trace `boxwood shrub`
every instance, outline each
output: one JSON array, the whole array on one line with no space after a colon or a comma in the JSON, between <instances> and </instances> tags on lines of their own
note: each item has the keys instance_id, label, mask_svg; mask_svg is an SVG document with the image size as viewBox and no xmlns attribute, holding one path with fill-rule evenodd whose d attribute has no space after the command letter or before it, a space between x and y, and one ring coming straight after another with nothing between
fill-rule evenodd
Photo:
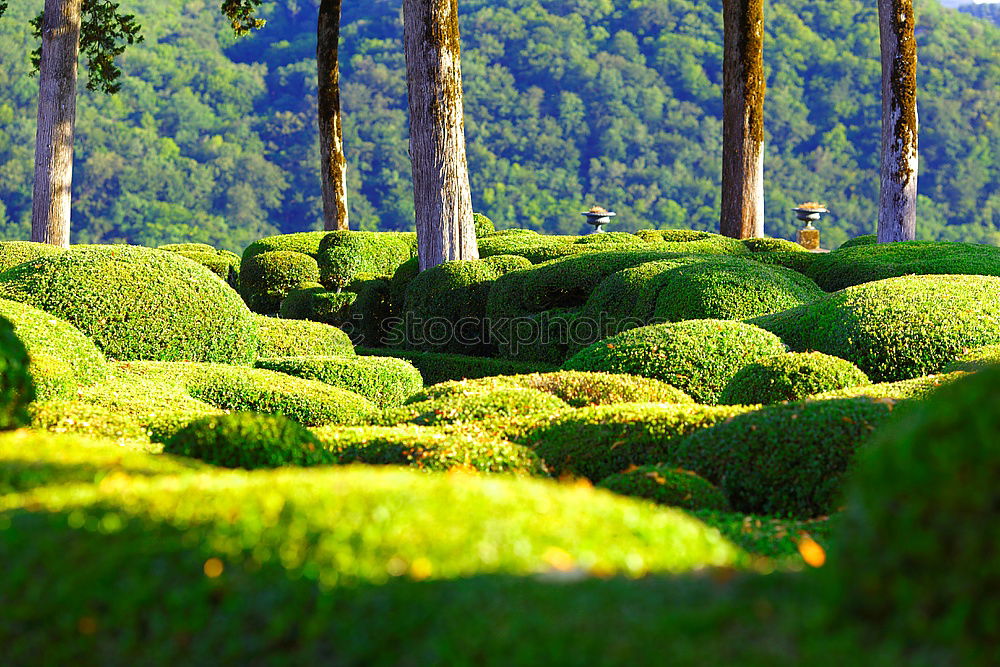
<instances>
[{"instance_id":1,"label":"boxwood shrub","mask_svg":"<svg viewBox=\"0 0 1000 667\"><path fill-rule=\"evenodd\" d=\"M795 351L814 350L852 361L875 382L902 380L937 373L968 349L983 345L1000 343L1000 277L986 276L942 275L898 277L846 288L817 302L772 315L755 318L752 322L775 333Z\"/></svg>"},{"instance_id":2,"label":"boxwood shrub","mask_svg":"<svg viewBox=\"0 0 1000 667\"><path fill-rule=\"evenodd\" d=\"M866 244L844 247L818 257L809 270L810 275L824 290L833 291L856 285L904 275L956 274L1000 276L1000 248L982 244L928 241L909 241L903 242Z\"/></svg>"},{"instance_id":3,"label":"boxwood shrub","mask_svg":"<svg viewBox=\"0 0 1000 667\"><path fill-rule=\"evenodd\" d=\"M840 245L837 249L838 250L846 249L858 246L873 245L877 244L877 234L865 234L849 239Z\"/></svg>"},{"instance_id":4,"label":"boxwood shrub","mask_svg":"<svg viewBox=\"0 0 1000 667\"><path fill-rule=\"evenodd\" d=\"M240 293L250 309L257 313L270 314L278 312L281 302L290 291L306 283L318 284L320 275L316 260L306 254L290 251L269 251L245 257L241 266L240 283Z\"/></svg>"},{"instance_id":5,"label":"boxwood shrub","mask_svg":"<svg viewBox=\"0 0 1000 667\"><path fill-rule=\"evenodd\" d=\"M943 370L947 373L958 371L974 372L995 365L1000 365L1000 344L995 344L977 347L963 353L955 360L945 366Z\"/></svg>"},{"instance_id":6,"label":"boxwood shrub","mask_svg":"<svg viewBox=\"0 0 1000 667\"><path fill-rule=\"evenodd\" d=\"M17 265L43 257L64 252L64 248L45 243L41 243L26 241L0 241L0 273Z\"/></svg>"},{"instance_id":7,"label":"boxwood shrub","mask_svg":"<svg viewBox=\"0 0 1000 667\"><path fill-rule=\"evenodd\" d=\"M290 319L303 319L338 326L348 322L350 318L351 306L357 298L357 294L350 292L339 292L330 291L319 283L302 283L297 288L291 289L281 301L278 314L281 318Z\"/></svg>"},{"instance_id":8,"label":"boxwood shrub","mask_svg":"<svg viewBox=\"0 0 1000 667\"><path fill-rule=\"evenodd\" d=\"M722 488L734 510L750 513L808 518L829 514L839 506L843 479L853 463L857 451L870 439L872 432L889 418L894 402L864 398L853 398L802 402L774 405L736 416L709 429L693 433L675 446L675 463L696 472Z\"/></svg>"},{"instance_id":9,"label":"boxwood shrub","mask_svg":"<svg viewBox=\"0 0 1000 667\"><path fill-rule=\"evenodd\" d=\"M788 252L809 252L806 248L796 242L790 241L785 239L771 238L747 238L740 241L746 249L753 253Z\"/></svg>"},{"instance_id":10,"label":"boxwood shrub","mask_svg":"<svg viewBox=\"0 0 1000 667\"><path fill-rule=\"evenodd\" d=\"M477 239L496 232L495 226L492 220L485 215L480 213L474 213L473 218Z\"/></svg>"},{"instance_id":11,"label":"boxwood shrub","mask_svg":"<svg viewBox=\"0 0 1000 667\"><path fill-rule=\"evenodd\" d=\"M395 427L367 427L361 428L321 427L314 431L326 448L335 453L339 463L360 463L382 465L405 465L426 471L471 470L482 472L522 474L544 476L545 471L538 457L531 449L496 438L483 437L482 434L448 433L432 428L408 425Z\"/></svg>"},{"instance_id":12,"label":"boxwood shrub","mask_svg":"<svg viewBox=\"0 0 1000 667\"><path fill-rule=\"evenodd\" d=\"M814 399L837 398L856 398L863 397L899 400L924 398L934 393L937 389L965 376L968 373L961 371L952 372L920 377L902 381L862 385L827 391L809 397Z\"/></svg>"},{"instance_id":13,"label":"boxwood shrub","mask_svg":"<svg viewBox=\"0 0 1000 667\"><path fill-rule=\"evenodd\" d=\"M71 324L44 311L22 303L0 299L0 317L6 318L14 327L14 333L24 344L29 356L29 371L34 381L38 399L44 400L69 394L77 388L99 381L107 376L107 361L91 340Z\"/></svg>"},{"instance_id":14,"label":"boxwood shrub","mask_svg":"<svg viewBox=\"0 0 1000 667\"><path fill-rule=\"evenodd\" d=\"M250 364L256 358L258 324L236 292L208 270L174 253L133 246L114 245L79 247L17 266L0 275L0 296L37 307L69 322L89 337L106 356L116 359L190 360L240 364Z\"/></svg>"},{"instance_id":15,"label":"boxwood shrub","mask_svg":"<svg viewBox=\"0 0 1000 667\"><path fill-rule=\"evenodd\" d=\"M549 372L558 369L556 365L537 362L520 362L511 360L397 349L358 347L356 353L365 356L389 356L407 360L419 370L424 379L425 384L437 384L443 381L482 378L492 376L526 374L538 372Z\"/></svg>"},{"instance_id":16,"label":"boxwood shrub","mask_svg":"<svg viewBox=\"0 0 1000 667\"><path fill-rule=\"evenodd\" d=\"M494 389L485 386L479 391L445 395L388 409L370 419L374 425L396 425L406 423L427 426L461 423L481 423L486 431L502 432L504 424L522 417L532 418L556 414L569 408L565 402L554 396L537 390L517 387Z\"/></svg>"},{"instance_id":17,"label":"boxwood shrub","mask_svg":"<svg viewBox=\"0 0 1000 667\"><path fill-rule=\"evenodd\" d=\"M266 415L249 412L206 417L192 422L170 437L164 444L164 452L197 459L221 467L249 469L272 468L288 465L308 466L334 462L335 458L311 432L298 423L280 415Z\"/></svg>"},{"instance_id":18,"label":"boxwood shrub","mask_svg":"<svg viewBox=\"0 0 1000 667\"><path fill-rule=\"evenodd\" d=\"M379 408L393 407L402 404L406 398L423 388L423 382L420 372L410 363L404 360L390 357L367 357L363 356L341 357L317 356L299 356L258 360L257 367L275 371L302 378L320 381L330 385L352 391L370 400Z\"/></svg>"},{"instance_id":19,"label":"boxwood shrub","mask_svg":"<svg viewBox=\"0 0 1000 667\"><path fill-rule=\"evenodd\" d=\"M556 476L570 475L585 477L594 482L636 466L671 461L674 457L674 448L682 437L697 430L709 428L718 422L729 419L745 411L743 407L721 407L693 405L637 404L619 404L584 408L563 413L541 423L516 440L533 448L545 462L551 473Z\"/></svg>"},{"instance_id":20,"label":"boxwood shrub","mask_svg":"<svg viewBox=\"0 0 1000 667\"><path fill-rule=\"evenodd\" d=\"M804 353L791 353L762 358L740 369L727 384L720 396L720 403L750 405L775 403L785 401L796 401L818 393L869 384L868 377L853 364L845 360L816 352Z\"/></svg>"},{"instance_id":21,"label":"boxwood shrub","mask_svg":"<svg viewBox=\"0 0 1000 667\"><path fill-rule=\"evenodd\" d=\"M288 251L301 253L318 260L320 243L329 232L323 231L312 231L278 235L262 238L252 243L243 251L242 259L243 263L255 255L273 251Z\"/></svg>"},{"instance_id":22,"label":"boxwood shrub","mask_svg":"<svg viewBox=\"0 0 1000 667\"><path fill-rule=\"evenodd\" d=\"M694 402L691 398L678 389L659 380L624 374L560 371L556 372L488 377L480 379L443 382L412 394L406 402L411 403L444 396L502 388L529 388L554 395L573 407L643 402L680 404Z\"/></svg>"},{"instance_id":23,"label":"boxwood shrub","mask_svg":"<svg viewBox=\"0 0 1000 667\"><path fill-rule=\"evenodd\" d=\"M639 467L630 471L608 475L597 485L618 494L648 499L658 504L677 507L689 510L706 510L727 511L729 507L725 497L719 489L693 472L665 464L653 464Z\"/></svg>"},{"instance_id":24,"label":"boxwood shrub","mask_svg":"<svg viewBox=\"0 0 1000 667\"><path fill-rule=\"evenodd\" d=\"M695 230L677 229L668 229L664 230L652 229L643 229L635 232L635 235L648 243L671 242L684 242L708 240L720 236L709 232Z\"/></svg>"},{"instance_id":25,"label":"boxwood shrub","mask_svg":"<svg viewBox=\"0 0 1000 667\"><path fill-rule=\"evenodd\" d=\"M235 289L239 289L240 267L240 257L234 253L225 250L207 252L199 251L180 250L175 252L204 266L220 277Z\"/></svg>"},{"instance_id":26,"label":"boxwood shrub","mask_svg":"<svg viewBox=\"0 0 1000 667\"><path fill-rule=\"evenodd\" d=\"M823 253L818 253L795 251L770 251L753 253L747 256L746 259L762 264L785 267L810 277L810 268Z\"/></svg>"},{"instance_id":27,"label":"boxwood shrub","mask_svg":"<svg viewBox=\"0 0 1000 667\"><path fill-rule=\"evenodd\" d=\"M344 287L360 274L379 276L392 276L398 267L416 255L416 234L411 232L380 232L334 231L326 234L320 243L318 256L320 276L320 282L331 288Z\"/></svg>"},{"instance_id":28,"label":"boxwood shrub","mask_svg":"<svg viewBox=\"0 0 1000 667\"><path fill-rule=\"evenodd\" d=\"M23 343L15 334L14 328L8 320L0 316L0 431L17 428L30 422L27 407L35 398L35 388L30 374L28 353Z\"/></svg>"},{"instance_id":29,"label":"boxwood shrub","mask_svg":"<svg viewBox=\"0 0 1000 667\"><path fill-rule=\"evenodd\" d=\"M1000 473L1000 367L971 375L944 388L930 398L899 414L861 454L846 490L846 509L838 530L841 538L830 558L831 567L826 573L831 603L857 619L867 628L896 636L911 647L924 647L927 656L957 647L963 658L954 664L986 664L992 661L1000 612L1000 599L987 593L1000 587L1000 563L997 559L997 509L1000 498L996 482Z\"/></svg>"},{"instance_id":30,"label":"boxwood shrub","mask_svg":"<svg viewBox=\"0 0 1000 667\"><path fill-rule=\"evenodd\" d=\"M216 248L209 244L192 242L190 243L176 243L157 246L157 249L172 252L199 252L212 254L217 252Z\"/></svg>"},{"instance_id":31,"label":"boxwood shrub","mask_svg":"<svg viewBox=\"0 0 1000 667\"><path fill-rule=\"evenodd\" d=\"M299 320L291 320L258 315L256 319L260 328L259 357L265 358L301 356L351 356L355 354L353 346L347 334L339 328L322 323Z\"/></svg>"},{"instance_id":32,"label":"boxwood shrub","mask_svg":"<svg viewBox=\"0 0 1000 667\"><path fill-rule=\"evenodd\" d=\"M395 315L392 309L391 292L392 279L384 276L380 277L362 274L348 284L344 291L353 293L354 297L349 309L349 317L342 326L356 345L379 346L385 343L390 323L386 320Z\"/></svg>"},{"instance_id":33,"label":"boxwood shrub","mask_svg":"<svg viewBox=\"0 0 1000 667\"><path fill-rule=\"evenodd\" d=\"M725 386L740 368L763 357L782 353L786 350L778 337L757 327L739 322L720 320L692 320L683 322L648 326L627 331L594 344L577 353L564 364L564 369L634 374L661 380L682 390L699 403L714 404Z\"/></svg>"},{"instance_id":34,"label":"boxwood shrub","mask_svg":"<svg viewBox=\"0 0 1000 667\"><path fill-rule=\"evenodd\" d=\"M140 448L150 448L150 438L146 427L138 420L126 413L113 410L107 407L80 400L57 399L53 400L36 401L29 406L31 428L61 434L74 434L112 440L122 445L130 445Z\"/></svg>"}]
</instances>

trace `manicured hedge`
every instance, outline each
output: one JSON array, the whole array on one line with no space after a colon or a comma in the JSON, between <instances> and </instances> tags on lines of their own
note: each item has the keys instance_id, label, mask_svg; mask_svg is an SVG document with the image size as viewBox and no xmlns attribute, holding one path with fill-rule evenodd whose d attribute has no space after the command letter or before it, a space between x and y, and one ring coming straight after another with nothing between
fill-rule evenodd
<instances>
[{"instance_id":1,"label":"manicured hedge","mask_svg":"<svg viewBox=\"0 0 1000 667\"><path fill-rule=\"evenodd\" d=\"M835 252L823 254L810 267L809 274L824 290L833 291L860 284L904 275L953 274L1000 276L1000 248L979 244L950 242L910 241L904 242L843 246Z\"/></svg>"},{"instance_id":2,"label":"manicured hedge","mask_svg":"<svg viewBox=\"0 0 1000 667\"><path fill-rule=\"evenodd\" d=\"M862 385L819 393L811 397L816 399L835 398L855 398L864 397L900 400L913 398L917 399L929 396L942 387L963 377L968 373L961 371L952 372L920 377L902 381Z\"/></svg>"},{"instance_id":3,"label":"manicured hedge","mask_svg":"<svg viewBox=\"0 0 1000 667\"><path fill-rule=\"evenodd\" d=\"M252 257L265 252L278 251L288 251L302 253L318 260L321 240L330 232L322 231L311 231L265 237L252 243L244 250L241 261L245 262Z\"/></svg>"},{"instance_id":4,"label":"manicured hedge","mask_svg":"<svg viewBox=\"0 0 1000 667\"><path fill-rule=\"evenodd\" d=\"M174 251L180 255L197 262L210 270L224 280L234 289L238 289L240 282L240 257L234 253L222 250L209 252L199 251L182 251Z\"/></svg>"},{"instance_id":5,"label":"manicured hedge","mask_svg":"<svg viewBox=\"0 0 1000 667\"><path fill-rule=\"evenodd\" d=\"M670 242L685 242L709 240L719 236L709 232L695 230L669 229L665 230L649 229L639 230L634 233L647 243Z\"/></svg>"},{"instance_id":6,"label":"manicured hedge","mask_svg":"<svg viewBox=\"0 0 1000 667\"><path fill-rule=\"evenodd\" d=\"M876 382L907 379L937 373L968 349L983 345L1000 343L1000 277L944 275L899 277L847 288L815 303L751 320L756 324L777 334L795 351L814 350L852 361Z\"/></svg>"},{"instance_id":7,"label":"manicured hedge","mask_svg":"<svg viewBox=\"0 0 1000 667\"><path fill-rule=\"evenodd\" d=\"M0 296L37 307L67 321L82 331L109 357L116 359L190 360L250 364L256 358L258 325L236 292L205 268L173 253L134 246L113 245L79 247L15 267L0 275Z\"/></svg>"},{"instance_id":8,"label":"manicured hedge","mask_svg":"<svg viewBox=\"0 0 1000 667\"><path fill-rule=\"evenodd\" d=\"M314 431L326 448L335 453L339 463L360 463L382 465L406 465L425 471L441 471L458 470L543 476L546 472L536 454L528 448L501 439L485 437L481 434L445 433L433 428L410 425L394 427L374 427L356 428L322 427Z\"/></svg>"},{"instance_id":9,"label":"manicured hedge","mask_svg":"<svg viewBox=\"0 0 1000 667\"><path fill-rule=\"evenodd\" d=\"M529 261L545 249L554 246L563 245L567 242L565 238L539 234L533 230L509 229L490 234L478 239L477 243L480 258L484 259L495 255L514 255L526 257Z\"/></svg>"},{"instance_id":10,"label":"manicured hedge","mask_svg":"<svg viewBox=\"0 0 1000 667\"><path fill-rule=\"evenodd\" d=\"M861 455L846 492L847 509L839 527L840 545L831 556L832 568L827 572L831 602L857 618L863 626L896 636L910 645L960 651L963 658L953 664L989 664L996 655L997 626L1000 621L1000 599L990 593L1000 588L1000 562L997 558L1000 461L1000 369L993 368L966 377L900 414Z\"/></svg>"},{"instance_id":11,"label":"manicured hedge","mask_svg":"<svg viewBox=\"0 0 1000 667\"><path fill-rule=\"evenodd\" d=\"M241 266L240 283L240 293L250 309L258 313L269 314L278 312L281 302L290 291L306 283L319 283L320 274L316 260L306 254L290 251L269 251L245 257Z\"/></svg>"},{"instance_id":12,"label":"manicured hedge","mask_svg":"<svg viewBox=\"0 0 1000 667\"><path fill-rule=\"evenodd\" d=\"M238 412L231 414L206 417L192 422L170 437L164 444L164 452L198 459L217 466L246 469L273 468L288 465L307 466L331 463L336 459L311 432L298 423L280 415L266 415L249 412Z\"/></svg>"},{"instance_id":13,"label":"manicured hedge","mask_svg":"<svg viewBox=\"0 0 1000 667\"><path fill-rule=\"evenodd\" d=\"M321 323L299 320L290 320L257 315L256 319L260 327L259 358L266 358L301 356L353 356L355 353L349 337L339 328Z\"/></svg>"},{"instance_id":14,"label":"manicured hedge","mask_svg":"<svg viewBox=\"0 0 1000 667\"><path fill-rule=\"evenodd\" d=\"M488 295L495 280L504 274L532 266L525 258L508 255L500 255L481 260L450 261L420 272L409 284L406 290L403 310L405 338L403 342L405 347L424 351L466 354L487 354L496 347L490 343L488 328L484 320Z\"/></svg>"},{"instance_id":15,"label":"manicured hedge","mask_svg":"<svg viewBox=\"0 0 1000 667\"><path fill-rule=\"evenodd\" d=\"M28 353L23 343L15 334L14 328L8 320L0 316L0 430L14 429L29 423L27 407L35 398L35 388L30 374Z\"/></svg>"},{"instance_id":16,"label":"manicured hedge","mask_svg":"<svg viewBox=\"0 0 1000 667\"><path fill-rule=\"evenodd\" d=\"M202 243L175 243L157 246L157 249L172 252L197 252L213 254L217 252L216 248L210 244Z\"/></svg>"},{"instance_id":17,"label":"manicured hedge","mask_svg":"<svg viewBox=\"0 0 1000 667\"><path fill-rule=\"evenodd\" d=\"M420 372L407 361L390 357L372 357L356 356L348 357L301 356L257 360L258 367L324 383L352 391L370 400L379 408L401 405L405 399L421 389L423 382Z\"/></svg>"},{"instance_id":18,"label":"manicured hedge","mask_svg":"<svg viewBox=\"0 0 1000 667\"><path fill-rule=\"evenodd\" d=\"M610 475L625 471L634 466L672 461L675 447L683 436L711 426L746 411L743 407L717 407L696 405L620 404L578 409L557 416L535 427L517 440L532 447L544 461L554 476L570 475L581 476L597 482Z\"/></svg>"},{"instance_id":19,"label":"manicured hedge","mask_svg":"<svg viewBox=\"0 0 1000 667\"><path fill-rule=\"evenodd\" d=\"M788 252L809 252L806 248L796 242L790 241L785 239L769 238L753 238L743 239L740 241L746 249L753 253Z\"/></svg>"},{"instance_id":20,"label":"manicured hedge","mask_svg":"<svg viewBox=\"0 0 1000 667\"><path fill-rule=\"evenodd\" d=\"M558 593L563 606L581 573L613 578L609 581L592 580L573 599L584 602L584 620L605 607L645 609L683 598L683 610L695 607L694 600L716 600L711 588L693 582L697 595L682 586L672 596L652 576L634 584L625 578L739 564L739 551L699 521L680 512L587 489L537 480L352 467L302 470L236 471L37 491L7 503L3 510L0 555L8 570L0 585L6 608L0 634L7 661L17 664L35 662L41 653L56 663L252 663L258 660L315 664L332 655L357 665L393 661L408 638L419 648L419 664L434 664L440 650L465 662L485 647L508 646L503 611L518 599L523 610L540 605L523 628L534 641L548 633L530 634L553 605L532 601ZM502 663L529 662L556 647L539 652L532 648L502 652ZM357 619L367 619L389 643L357 637ZM656 621L641 634L661 637ZM476 600L477 613L469 613L465 596ZM438 639L428 644L423 639L427 631ZM550 579L571 579L556 586ZM650 586L657 595L643 597Z\"/></svg>"},{"instance_id":21,"label":"manicured hedge","mask_svg":"<svg viewBox=\"0 0 1000 667\"><path fill-rule=\"evenodd\" d=\"M840 245L837 249L838 250L846 249L858 246L871 245L877 244L877 234L865 234L867 235L862 235L849 239Z\"/></svg>"},{"instance_id":22,"label":"manicured hedge","mask_svg":"<svg viewBox=\"0 0 1000 667\"><path fill-rule=\"evenodd\" d=\"M25 241L0 241L0 273L17 265L43 257L64 252L63 248L49 244Z\"/></svg>"},{"instance_id":23,"label":"manicured hedge","mask_svg":"<svg viewBox=\"0 0 1000 667\"><path fill-rule=\"evenodd\" d=\"M134 418L131 414L81 400L55 399L56 400L35 401L29 407L31 418L31 428L59 434L74 434L115 441L120 445L126 445L137 448L151 449L150 436L141 419Z\"/></svg>"},{"instance_id":24,"label":"manicured hedge","mask_svg":"<svg viewBox=\"0 0 1000 667\"><path fill-rule=\"evenodd\" d=\"M991 366L1000 365L1000 344L994 344L975 348L963 353L955 360L948 364L943 368L944 372L967 371L972 372L984 369Z\"/></svg>"},{"instance_id":25,"label":"manicured hedge","mask_svg":"<svg viewBox=\"0 0 1000 667\"><path fill-rule=\"evenodd\" d=\"M365 356L389 356L407 360L419 370L426 384L431 385L450 380L471 379L503 375L528 374L538 372L549 372L558 369L555 365L536 362L520 362L502 359L498 359L387 348L379 348L357 347L357 354Z\"/></svg>"},{"instance_id":26,"label":"manicured hedge","mask_svg":"<svg viewBox=\"0 0 1000 667\"><path fill-rule=\"evenodd\" d=\"M775 266L781 266L809 276L811 267L823 253L792 251L770 251L753 253L745 258L763 264Z\"/></svg>"},{"instance_id":27,"label":"manicured hedge","mask_svg":"<svg viewBox=\"0 0 1000 667\"><path fill-rule=\"evenodd\" d=\"M478 213L474 213L473 218L477 239L496 232L495 226L492 220L483 214Z\"/></svg>"},{"instance_id":28,"label":"manicured hedge","mask_svg":"<svg viewBox=\"0 0 1000 667\"><path fill-rule=\"evenodd\" d=\"M785 401L796 401L818 393L869 384L868 377L853 364L845 360L816 352L783 354L763 358L740 369L727 384L720 396L720 403L732 405L770 404Z\"/></svg>"},{"instance_id":29,"label":"manicured hedge","mask_svg":"<svg viewBox=\"0 0 1000 667\"><path fill-rule=\"evenodd\" d=\"M125 479L133 478L137 479L180 475L206 471L208 467L197 462L166 455L158 455L135 450L110 441L71 435L46 433L24 429L0 434L0 495L23 492L43 487L71 484L90 484L111 483L117 477Z\"/></svg>"},{"instance_id":30,"label":"manicured hedge","mask_svg":"<svg viewBox=\"0 0 1000 667\"><path fill-rule=\"evenodd\" d=\"M657 464L638 467L631 471L614 474L604 478L598 486L618 494L648 499L658 504L677 507L689 510L710 510L725 511L729 509L726 499L719 489L696 474L686 470L663 464Z\"/></svg>"},{"instance_id":31,"label":"manicured hedge","mask_svg":"<svg viewBox=\"0 0 1000 667\"><path fill-rule=\"evenodd\" d=\"M291 289L281 301L278 313L281 318L290 319L308 320L338 326L349 321L351 308L357 297L356 293L330 291L319 283L302 283L297 288Z\"/></svg>"},{"instance_id":32,"label":"manicured hedge","mask_svg":"<svg viewBox=\"0 0 1000 667\"><path fill-rule=\"evenodd\" d=\"M693 433L676 445L674 462L701 475L721 487L734 510L750 513L808 518L829 514L840 505L843 478L852 465L857 451L870 439L872 432L889 418L893 408L893 401L859 398L855 399L836 399L774 405L740 415L706 430Z\"/></svg>"},{"instance_id":33,"label":"manicured hedge","mask_svg":"<svg viewBox=\"0 0 1000 667\"><path fill-rule=\"evenodd\" d=\"M481 379L445 382L434 385L409 397L408 403L451 395L503 388L529 388L554 395L573 407L642 402L680 404L694 402L691 398L671 385L653 379L624 374L560 371L556 372L487 377Z\"/></svg>"},{"instance_id":34,"label":"manicured hedge","mask_svg":"<svg viewBox=\"0 0 1000 667\"><path fill-rule=\"evenodd\" d=\"M416 234L411 232L372 232L337 231L326 234L320 244L318 257L321 283L331 288L344 287L360 274L379 276L392 276L398 267L416 255Z\"/></svg>"},{"instance_id":35,"label":"manicured hedge","mask_svg":"<svg viewBox=\"0 0 1000 667\"><path fill-rule=\"evenodd\" d=\"M14 327L14 333L24 344L29 356L29 371L34 381L38 399L45 400L69 394L78 387L94 383L107 376L107 361L91 340L72 325L44 311L22 303L0 299L0 317L6 318Z\"/></svg>"},{"instance_id":36,"label":"manicured hedge","mask_svg":"<svg viewBox=\"0 0 1000 667\"><path fill-rule=\"evenodd\" d=\"M739 322L719 320L693 320L684 322L649 326L627 331L594 344L573 356L564 365L564 369L634 374L661 380L682 390L699 403L714 404L725 386L740 368L763 357L782 353L786 350L778 337L757 327Z\"/></svg>"},{"instance_id":37,"label":"manicured hedge","mask_svg":"<svg viewBox=\"0 0 1000 667\"><path fill-rule=\"evenodd\" d=\"M396 425L406 423L425 426L465 423L483 427L484 431L502 433L506 427L517 422L518 418L544 417L556 414L569 408L565 402L554 396L537 390L522 388L507 388L493 389L484 386L480 391L446 395L386 410L380 415L370 418L374 425Z\"/></svg>"},{"instance_id":38,"label":"manicured hedge","mask_svg":"<svg viewBox=\"0 0 1000 667\"><path fill-rule=\"evenodd\" d=\"M391 293L392 279L384 276L380 277L363 274L358 276L345 288L346 292L354 293L354 299L349 308L349 318L342 326L356 345L378 346L385 343L389 327L388 319L394 315L392 308Z\"/></svg>"}]
</instances>

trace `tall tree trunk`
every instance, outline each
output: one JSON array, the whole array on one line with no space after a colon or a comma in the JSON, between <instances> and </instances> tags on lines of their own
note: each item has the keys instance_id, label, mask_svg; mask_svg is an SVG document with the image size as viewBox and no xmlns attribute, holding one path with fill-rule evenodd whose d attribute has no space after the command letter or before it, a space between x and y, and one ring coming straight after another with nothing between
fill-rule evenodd
<instances>
[{"instance_id":1,"label":"tall tree trunk","mask_svg":"<svg viewBox=\"0 0 1000 667\"><path fill-rule=\"evenodd\" d=\"M321 174L325 230L349 230L349 219L347 202L346 161L344 153L340 106L338 49L342 2L338 0L322 0L319 9L317 32L318 118L321 161Z\"/></svg>"},{"instance_id":2,"label":"tall tree trunk","mask_svg":"<svg viewBox=\"0 0 1000 667\"><path fill-rule=\"evenodd\" d=\"M39 80L40 78L32 215L31 240L65 247L69 246L74 133L75 132L77 67L80 37L82 0L45 0Z\"/></svg>"},{"instance_id":3,"label":"tall tree trunk","mask_svg":"<svg viewBox=\"0 0 1000 667\"><path fill-rule=\"evenodd\" d=\"M918 156L918 123L916 103L916 68L917 62L914 14L912 0L878 0L882 72L882 111L880 199L878 230L878 243L915 239Z\"/></svg>"},{"instance_id":4,"label":"tall tree trunk","mask_svg":"<svg viewBox=\"0 0 1000 667\"><path fill-rule=\"evenodd\" d=\"M413 174L415 215L420 269L424 270L450 260L478 258L465 147L459 30L457 0L403 0L404 34L410 118L410 152Z\"/></svg>"},{"instance_id":5,"label":"tall tree trunk","mask_svg":"<svg viewBox=\"0 0 1000 667\"><path fill-rule=\"evenodd\" d=\"M763 0L723 0L724 38L723 83L723 147L720 234L735 238L762 237L764 232L763 225L763 109L766 85L763 68Z\"/></svg>"}]
</instances>

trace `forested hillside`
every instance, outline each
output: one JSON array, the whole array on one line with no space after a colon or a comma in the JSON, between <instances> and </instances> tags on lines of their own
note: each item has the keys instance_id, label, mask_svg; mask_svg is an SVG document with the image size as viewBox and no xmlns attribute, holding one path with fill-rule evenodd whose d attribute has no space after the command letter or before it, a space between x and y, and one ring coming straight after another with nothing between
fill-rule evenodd
<instances>
[{"instance_id":1,"label":"forested hillside","mask_svg":"<svg viewBox=\"0 0 1000 667\"><path fill-rule=\"evenodd\" d=\"M721 158L721 0L460 0L469 164L475 206L503 227L519 226L571 234L580 231L583 207L595 202L618 211L618 229L649 227L717 228ZM267 27L251 38L235 41L214 0L122 0L123 9L137 13L147 40L126 53L122 93L110 98L84 91L82 78L74 196L74 241L157 243L193 239L236 249L265 234L317 228L321 211L315 119L315 19L318 0L288 0L266 7ZM823 200L836 214L823 224L827 244L873 230L877 215L880 96L876 3L857 0L767 2L765 56L768 78L765 190L768 234L790 238L796 226L788 208L804 200ZM918 237L1000 243L1000 29L929 0L919 4L921 161ZM356 228L392 230L413 226L399 0L371 0L344 6L341 57L346 149L350 167L351 221ZM28 232L37 80L28 76L32 40L28 20L42 3L14 1L0 24L0 229L4 238L25 238Z\"/></svg>"}]
</instances>

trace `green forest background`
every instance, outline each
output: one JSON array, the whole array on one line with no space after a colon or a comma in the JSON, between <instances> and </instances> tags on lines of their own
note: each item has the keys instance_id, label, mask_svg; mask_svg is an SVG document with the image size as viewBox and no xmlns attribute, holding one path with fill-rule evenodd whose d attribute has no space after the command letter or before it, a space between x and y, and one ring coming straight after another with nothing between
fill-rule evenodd
<instances>
[{"instance_id":1,"label":"green forest background","mask_svg":"<svg viewBox=\"0 0 1000 667\"><path fill-rule=\"evenodd\" d=\"M721 0L460 0L468 151L474 206L502 227L523 227L555 233L580 233L584 208L596 202L619 213L614 229L681 228L717 230L721 163ZM237 250L261 236L320 228L321 216L314 62L317 0L288 0L263 6L268 26L250 38L234 39L214 0L122 0L122 9L138 14L146 40L125 53L121 93L111 98L86 91L81 77L73 213L73 242L128 242L148 245L191 240ZM806 200L822 200L835 214L822 222L825 246L874 230L877 217L880 108L877 9L874 0L776 0L766 3L767 135L765 166L766 232L791 239L797 227L789 208ZM918 238L1000 243L1000 27L927 0L918 3L920 159ZM370 0L344 5L341 52L341 75L352 228L368 231L413 228L400 0ZM0 237L28 238L37 80L29 75L29 53L35 46L28 21L43 3L14 1L0 24Z\"/></svg>"}]
</instances>

